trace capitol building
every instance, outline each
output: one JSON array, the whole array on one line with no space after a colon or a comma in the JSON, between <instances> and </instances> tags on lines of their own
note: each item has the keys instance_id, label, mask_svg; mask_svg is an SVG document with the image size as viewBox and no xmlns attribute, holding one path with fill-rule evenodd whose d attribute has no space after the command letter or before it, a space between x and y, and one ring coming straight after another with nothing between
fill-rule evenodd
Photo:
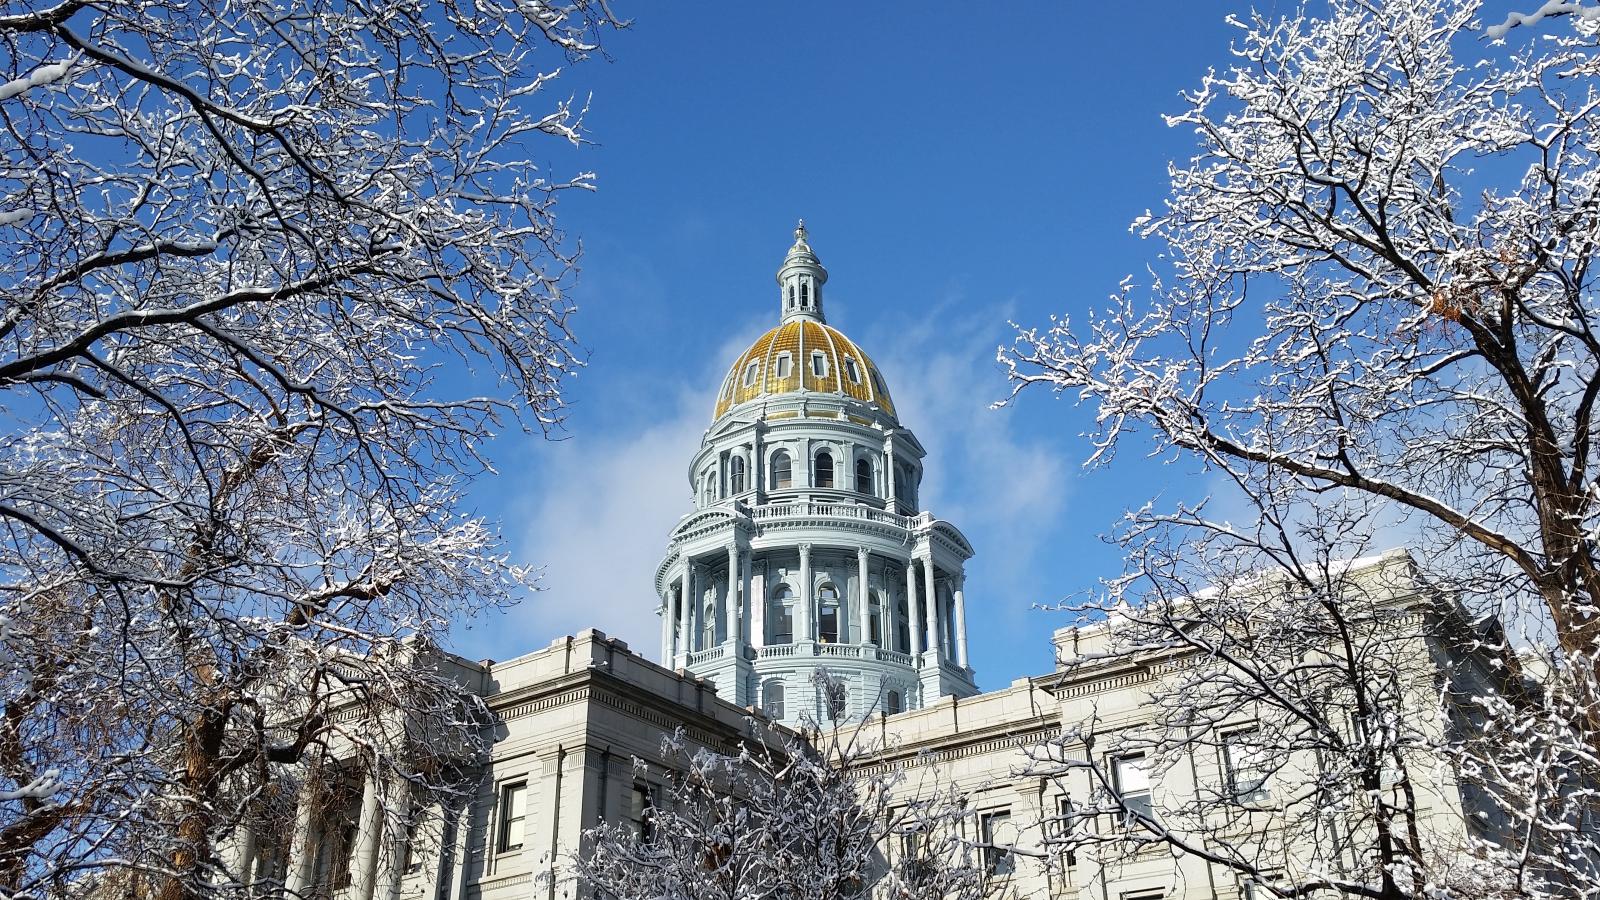
<instances>
[{"instance_id":1,"label":"capitol building","mask_svg":"<svg viewBox=\"0 0 1600 900\"><path fill-rule=\"evenodd\" d=\"M944 696L968 697L977 692L967 653L964 565L974 551L957 527L919 508L923 447L898 418L886 379L861 346L825 322L823 290L828 278L801 225L777 275L779 323L735 359L719 390L710 426L689 468L696 508L671 531L667 554L655 573L663 664L704 677L716 686L719 696L739 706L756 705L779 722L858 720L874 712L893 714L925 706ZM820 668L844 678L846 696L817 697L811 675Z\"/></svg>"},{"instance_id":2,"label":"capitol building","mask_svg":"<svg viewBox=\"0 0 1600 900\"><path fill-rule=\"evenodd\" d=\"M662 737L680 731L689 744L734 753L770 723L845 722L873 739L871 765L921 770L962 789L974 837L990 844L1038 847L1038 824L1094 785L1022 774L1027 750L1090 720L1106 735L1151 721L1150 691L1169 670L1119 659L1084 663L1107 644L1110 625L1054 633L1057 658L1080 661L980 693L966 647L969 605L1007 602L965 582L964 567L977 551L956 526L920 505L925 450L895 407L891 381L863 347L826 322L827 273L801 224L777 271L773 327L730 361L699 448L685 464L694 506L665 537L665 553L655 571L621 575L653 587L657 602L641 601L638 615L659 617L659 646L645 650L589 629L505 661L446 658L443 665L493 713L492 752L474 797L459 814L427 816L419 834L397 836L385 830L370 777L347 808L330 811L302 798L289 835L234 835L229 865L242 883L279 877L293 895L326 900L549 900L573 894L565 872L585 830L603 822L640 824L667 783ZM1250 885L1198 856L1158 852L1105 863L1083 856L1049 867L1022 853L1006 859L1006 888L1013 896L1108 900L1250 897ZM1227 758L1198 758L1153 780L1135 758L1110 759L1127 800L1159 809L1232 774ZM1405 605L1421 595L1408 555L1398 551L1365 561L1360 573ZM1438 828L1470 830L1460 797L1449 792L1420 797ZM1446 655L1420 626L1413 638L1419 667ZM1435 672L1418 670L1418 691L1432 691Z\"/></svg>"}]
</instances>

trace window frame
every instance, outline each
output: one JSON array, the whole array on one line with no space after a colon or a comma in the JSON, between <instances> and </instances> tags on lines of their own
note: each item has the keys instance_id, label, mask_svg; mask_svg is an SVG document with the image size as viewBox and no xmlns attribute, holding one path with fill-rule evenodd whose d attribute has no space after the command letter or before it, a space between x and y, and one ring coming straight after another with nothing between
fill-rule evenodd
<instances>
[{"instance_id":1,"label":"window frame","mask_svg":"<svg viewBox=\"0 0 1600 900\"><path fill-rule=\"evenodd\" d=\"M730 495L735 495L743 493L747 490L746 464L743 456L735 454L729 459L729 481Z\"/></svg>"},{"instance_id":2,"label":"window frame","mask_svg":"<svg viewBox=\"0 0 1600 900\"><path fill-rule=\"evenodd\" d=\"M985 878L1008 876L1015 873L1015 842L999 847L996 838L996 823L1009 824L1011 820L1011 810L1009 806L992 808L978 813L978 835L982 845L982 861Z\"/></svg>"},{"instance_id":3,"label":"window frame","mask_svg":"<svg viewBox=\"0 0 1600 900\"><path fill-rule=\"evenodd\" d=\"M496 836L495 845L497 854L516 853L526 846L526 829L529 781L525 777L504 782L499 787L499 803L497 811ZM514 799L521 799L521 814L514 816L510 814L514 808ZM514 845L510 841L512 825L516 825L518 839Z\"/></svg>"},{"instance_id":4,"label":"window frame","mask_svg":"<svg viewBox=\"0 0 1600 900\"><path fill-rule=\"evenodd\" d=\"M858 385L861 383L859 365L852 357L846 356L844 360L845 371L852 384Z\"/></svg>"},{"instance_id":5,"label":"window frame","mask_svg":"<svg viewBox=\"0 0 1600 900\"><path fill-rule=\"evenodd\" d=\"M758 379L761 364L759 360L751 360L746 366L742 378L742 386L746 388L753 387Z\"/></svg>"},{"instance_id":6,"label":"window frame","mask_svg":"<svg viewBox=\"0 0 1600 900\"><path fill-rule=\"evenodd\" d=\"M787 350L778 354L774 360L774 369L775 377L781 380L787 379L791 377L792 369L792 356Z\"/></svg>"},{"instance_id":7,"label":"window frame","mask_svg":"<svg viewBox=\"0 0 1600 900\"><path fill-rule=\"evenodd\" d=\"M834 489L836 484L835 471L836 465L833 454L828 448L825 447L816 451L812 457L812 487ZM829 461L825 469L820 464L823 457Z\"/></svg>"},{"instance_id":8,"label":"window frame","mask_svg":"<svg viewBox=\"0 0 1600 900\"><path fill-rule=\"evenodd\" d=\"M809 366L812 377L817 378L827 378L829 374L829 370L827 354L821 350L813 350L810 355Z\"/></svg>"},{"instance_id":9,"label":"window frame","mask_svg":"<svg viewBox=\"0 0 1600 900\"><path fill-rule=\"evenodd\" d=\"M769 458L769 480L770 490L781 490L793 488L793 464L792 457L788 450L780 448L774 451Z\"/></svg>"},{"instance_id":10,"label":"window frame","mask_svg":"<svg viewBox=\"0 0 1600 900\"><path fill-rule=\"evenodd\" d=\"M817 588L818 632L818 640L824 643L836 644L840 643L842 600L839 589L829 580ZM830 617L833 622L831 639L829 638L823 622Z\"/></svg>"},{"instance_id":11,"label":"window frame","mask_svg":"<svg viewBox=\"0 0 1600 900\"><path fill-rule=\"evenodd\" d=\"M785 717L786 709L786 687L783 679L769 679L763 683L761 696L762 708L770 718L781 719Z\"/></svg>"},{"instance_id":12,"label":"window frame","mask_svg":"<svg viewBox=\"0 0 1600 900\"><path fill-rule=\"evenodd\" d=\"M875 476L871 459L860 457L855 461L854 472L854 486L857 493L869 495L875 495Z\"/></svg>"},{"instance_id":13,"label":"window frame","mask_svg":"<svg viewBox=\"0 0 1600 900\"><path fill-rule=\"evenodd\" d=\"M1253 737L1259 738L1261 731L1258 726L1250 726L1232 729L1220 735L1220 752L1227 794L1232 801L1243 804L1256 802L1266 799L1268 795L1267 784L1270 775L1260 761L1235 759L1235 750L1243 743L1240 739ZM1256 782L1247 789L1241 788L1241 776L1245 774L1253 774Z\"/></svg>"},{"instance_id":14,"label":"window frame","mask_svg":"<svg viewBox=\"0 0 1600 900\"><path fill-rule=\"evenodd\" d=\"M781 622L788 630L780 631L775 627L771 629L772 637L771 643L775 645L794 644L794 614L793 605L795 594L791 587L785 583L775 588L769 600L769 610L774 611L772 626L778 626Z\"/></svg>"},{"instance_id":15,"label":"window frame","mask_svg":"<svg viewBox=\"0 0 1600 900\"><path fill-rule=\"evenodd\" d=\"M1131 824L1139 813L1146 818L1154 820L1153 790L1154 779L1149 767L1150 756L1144 751L1110 754L1112 782L1123 808L1124 824ZM1143 778L1144 787L1130 791L1125 785L1127 771L1138 771ZM1138 766L1130 766L1134 761L1140 761ZM1136 802L1142 798L1142 803Z\"/></svg>"}]
</instances>

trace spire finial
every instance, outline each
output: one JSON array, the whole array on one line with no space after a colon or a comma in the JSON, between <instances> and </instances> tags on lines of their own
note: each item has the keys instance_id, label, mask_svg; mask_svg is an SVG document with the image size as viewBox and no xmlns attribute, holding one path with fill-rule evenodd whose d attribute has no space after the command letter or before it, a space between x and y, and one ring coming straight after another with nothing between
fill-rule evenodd
<instances>
[{"instance_id":1,"label":"spire finial","mask_svg":"<svg viewBox=\"0 0 1600 900\"><path fill-rule=\"evenodd\" d=\"M821 286L827 281L827 274L807 242L808 236L804 220L799 218L794 231L795 242L789 250L777 274L782 296L783 322L799 317L822 322Z\"/></svg>"}]
</instances>

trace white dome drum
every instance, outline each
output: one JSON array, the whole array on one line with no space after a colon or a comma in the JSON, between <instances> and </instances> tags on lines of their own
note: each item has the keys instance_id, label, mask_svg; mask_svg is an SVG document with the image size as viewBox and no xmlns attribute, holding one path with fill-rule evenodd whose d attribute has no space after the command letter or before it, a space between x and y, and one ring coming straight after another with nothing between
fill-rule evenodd
<instances>
[{"instance_id":1,"label":"white dome drum","mask_svg":"<svg viewBox=\"0 0 1600 900\"><path fill-rule=\"evenodd\" d=\"M656 576L663 662L712 680L722 697L742 705L755 705L779 721L848 721L920 707L946 694L968 696L977 692L967 658L963 567L974 551L955 527L918 510L923 448L898 422L884 377L862 348L824 320L821 296L827 274L810 248L803 222L778 274L782 320L735 359L718 395L712 423L688 470L696 508L675 526ZM821 669L835 676L826 688L813 676Z\"/></svg>"}]
</instances>

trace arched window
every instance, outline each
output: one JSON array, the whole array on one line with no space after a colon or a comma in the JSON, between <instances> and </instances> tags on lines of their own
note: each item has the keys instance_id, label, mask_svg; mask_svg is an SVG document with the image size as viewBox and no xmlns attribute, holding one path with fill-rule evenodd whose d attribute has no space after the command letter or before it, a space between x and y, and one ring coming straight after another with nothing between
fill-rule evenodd
<instances>
[{"instance_id":1,"label":"arched window","mask_svg":"<svg viewBox=\"0 0 1600 900\"><path fill-rule=\"evenodd\" d=\"M795 287L792 282L788 285L787 296L787 306L791 308L795 305Z\"/></svg>"},{"instance_id":2,"label":"arched window","mask_svg":"<svg viewBox=\"0 0 1600 900\"><path fill-rule=\"evenodd\" d=\"M896 599L895 608L895 616L894 651L902 653L909 653L909 628L907 612L907 605L904 597Z\"/></svg>"},{"instance_id":3,"label":"arched window","mask_svg":"<svg viewBox=\"0 0 1600 900\"><path fill-rule=\"evenodd\" d=\"M770 644L788 644L793 642L793 593L787 585L782 585L774 592L770 606L769 620Z\"/></svg>"},{"instance_id":4,"label":"arched window","mask_svg":"<svg viewBox=\"0 0 1600 900\"><path fill-rule=\"evenodd\" d=\"M824 583L818 591L819 609L819 639L824 643L839 643L839 623L840 611L838 590L830 583Z\"/></svg>"},{"instance_id":5,"label":"arched window","mask_svg":"<svg viewBox=\"0 0 1600 900\"><path fill-rule=\"evenodd\" d=\"M902 711L901 698L900 692L896 690L892 690L887 693L885 704L885 714L896 714Z\"/></svg>"},{"instance_id":6,"label":"arched window","mask_svg":"<svg viewBox=\"0 0 1600 900\"><path fill-rule=\"evenodd\" d=\"M883 646L882 639L882 608L881 597L875 590L871 595L869 606L869 642L877 646Z\"/></svg>"},{"instance_id":7,"label":"arched window","mask_svg":"<svg viewBox=\"0 0 1600 900\"><path fill-rule=\"evenodd\" d=\"M771 718L780 719L785 716L785 692L783 683L779 681L768 681L763 685L762 700L762 706L764 710Z\"/></svg>"},{"instance_id":8,"label":"arched window","mask_svg":"<svg viewBox=\"0 0 1600 900\"><path fill-rule=\"evenodd\" d=\"M703 477L702 498L704 506L711 506L715 501L715 477L714 472L708 470Z\"/></svg>"},{"instance_id":9,"label":"arched window","mask_svg":"<svg viewBox=\"0 0 1600 900\"><path fill-rule=\"evenodd\" d=\"M787 451L779 450L771 456L770 477L770 489L776 490L792 487L792 474L790 457Z\"/></svg>"},{"instance_id":10,"label":"arched window","mask_svg":"<svg viewBox=\"0 0 1600 900\"><path fill-rule=\"evenodd\" d=\"M866 459L857 459L855 466L855 489L858 493L867 494L873 493L873 476L871 462Z\"/></svg>"},{"instance_id":11,"label":"arched window","mask_svg":"<svg viewBox=\"0 0 1600 900\"><path fill-rule=\"evenodd\" d=\"M811 305L810 286L809 282L801 282L801 306L806 307Z\"/></svg>"},{"instance_id":12,"label":"arched window","mask_svg":"<svg viewBox=\"0 0 1600 900\"><path fill-rule=\"evenodd\" d=\"M834 486L834 459L828 451L824 450L817 453L814 459L813 487L830 488Z\"/></svg>"},{"instance_id":13,"label":"arched window","mask_svg":"<svg viewBox=\"0 0 1600 900\"><path fill-rule=\"evenodd\" d=\"M744 492L746 488L746 471L745 460L739 456L734 456L730 461L730 493L736 495Z\"/></svg>"}]
</instances>

